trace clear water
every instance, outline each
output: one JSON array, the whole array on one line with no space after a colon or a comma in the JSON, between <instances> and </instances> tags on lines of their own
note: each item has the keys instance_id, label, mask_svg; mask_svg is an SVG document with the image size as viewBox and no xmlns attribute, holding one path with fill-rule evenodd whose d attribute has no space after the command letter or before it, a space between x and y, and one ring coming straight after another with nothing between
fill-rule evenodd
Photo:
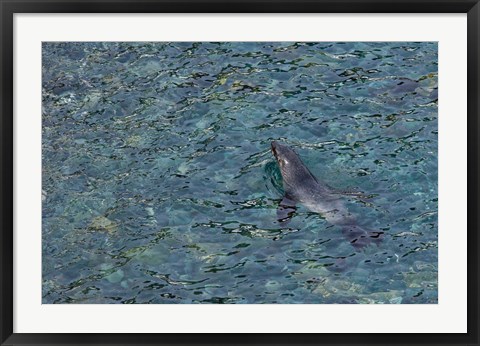
<instances>
[{"instance_id":1,"label":"clear water","mask_svg":"<svg viewBox=\"0 0 480 346\"><path fill-rule=\"evenodd\" d=\"M437 136L437 43L390 42L312 43L271 42L187 43L43 43L43 184L42 189L43 211L43 303L437 303L437 232ZM356 250L337 227L301 206L287 226L276 221L276 207L282 198L281 177L269 147L273 139L293 147L317 178L338 189L360 189L370 198L346 200L349 210L369 228L386 232L382 242Z\"/></svg>"}]
</instances>

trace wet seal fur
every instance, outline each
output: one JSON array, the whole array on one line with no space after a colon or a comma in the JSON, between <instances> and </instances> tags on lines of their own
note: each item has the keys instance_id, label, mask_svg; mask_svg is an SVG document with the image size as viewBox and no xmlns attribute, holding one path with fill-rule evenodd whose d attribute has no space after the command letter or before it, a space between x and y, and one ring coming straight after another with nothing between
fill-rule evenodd
<instances>
[{"instance_id":1,"label":"wet seal fur","mask_svg":"<svg viewBox=\"0 0 480 346\"><path fill-rule=\"evenodd\" d=\"M344 203L344 199L345 195L361 196L361 193L353 192L338 191L319 181L310 171L301 160L294 150L287 146L274 141L271 144L271 150L280 168L285 194L277 210L277 218L279 222L284 223L289 221L296 211L296 204L300 203L310 210L319 214L332 224L340 226L343 232L352 245L357 248L362 248L372 242L380 239L384 232L368 231L359 226L354 216L350 214Z\"/></svg>"}]
</instances>

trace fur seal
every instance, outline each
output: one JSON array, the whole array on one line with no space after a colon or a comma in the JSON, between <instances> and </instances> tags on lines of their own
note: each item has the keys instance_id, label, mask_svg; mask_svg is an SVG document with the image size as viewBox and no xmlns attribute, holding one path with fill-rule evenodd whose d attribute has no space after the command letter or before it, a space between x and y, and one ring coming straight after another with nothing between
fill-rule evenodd
<instances>
[{"instance_id":1,"label":"fur seal","mask_svg":"<svg viewBox=\"0 0 480 346\"><path fill-rule=\"evenodd\" d=\"M271 150L280 168L283 184L285 194L277 210L277 218L280 223L286 222L294 215L297 203L301 204L312 211L318 213L330 223L341 227L343 232L350 241L353 246L362 248L370 243L374 240L378 240L384 232L367 231L358 225L354 216L350 214L344 203L343 196L348 195L361 196L360 193L345 192L336 190L330 187L316 178L305 165L293 149L274 140L271 144Z\"/></svg>"}]
</instances>

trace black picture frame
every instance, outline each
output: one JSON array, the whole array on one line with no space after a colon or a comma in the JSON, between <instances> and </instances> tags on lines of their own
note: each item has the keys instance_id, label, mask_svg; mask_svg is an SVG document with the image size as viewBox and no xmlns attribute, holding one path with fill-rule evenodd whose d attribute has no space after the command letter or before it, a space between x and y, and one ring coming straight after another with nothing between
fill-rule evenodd
<instances>
[{"instance_id":1,"label":"black picture frame","mask_svg":"<svg viewBox=\"0 0 480 346\"><path fill-rule=\"evenodd\" d=\"M24 1L0 0L1 22L1 76L0 80L1 122L1 155L0 159L1 193L0 217L1 223L0 242L1 246L0 263L1 276L0 289L0 345L81 345L89 344L100 345L155 345L235 344L240 345L265 344L283 344L298 345L302 344L341 345L392 344L479 345L479 266L478 207L479 177L478 173L479 135L480 72L479 67L479 29L480 7L479 0L300 0L195 0L86 0L82 1L52 0ZM17 13L237 13L467 13L468 69L468 231L468 332L464 334L380 334L232 334L88 334L36 334L14 333L13 288L13 203L14 199L13 186L14 177L13 116L13 16Z\"/></svg>"}]
</instances>

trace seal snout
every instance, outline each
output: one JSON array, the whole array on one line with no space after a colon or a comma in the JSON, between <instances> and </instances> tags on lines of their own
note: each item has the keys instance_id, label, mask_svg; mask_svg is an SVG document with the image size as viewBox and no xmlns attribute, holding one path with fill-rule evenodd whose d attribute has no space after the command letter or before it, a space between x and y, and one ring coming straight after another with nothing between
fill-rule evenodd
<instances>
[{"instance_id":1,"label":"seal snout","mask_svg":"<svg viewBox=\"0 0 480 346\"><path fill-rule=\"evenodd\" d=\"M277 157L277 153L276 149L278 145L279 144L275 141L272 141L271 144L271 149L274 156Z\"/></svg>"}]
</instances>

